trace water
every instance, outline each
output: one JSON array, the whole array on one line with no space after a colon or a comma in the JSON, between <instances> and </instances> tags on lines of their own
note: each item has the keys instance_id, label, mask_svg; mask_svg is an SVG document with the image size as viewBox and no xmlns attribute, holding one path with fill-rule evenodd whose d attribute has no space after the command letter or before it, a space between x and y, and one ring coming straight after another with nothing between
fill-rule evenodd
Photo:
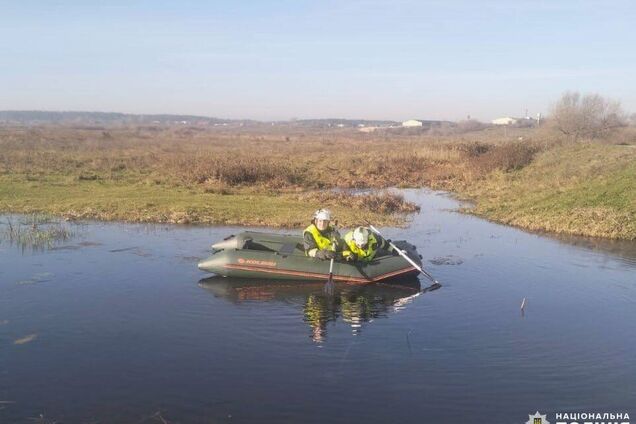
<instances>
[{"instance_id":1,"label":"water","mask_svg":"<svg viewBox=\"0 0 636 424\"><path fill-rule=\"evenodd\" d=\"M131 225L93 223L76 228L78 236L55 249L32 252L2 243L0 251L0 423L54 422L75 423L141 423L292 422L403 422L468 422L523 423L537 410L552 415L556 412L627 412L636 416L636 336L636 243L619 243L578 238L556 239L527 233L449 211L458 204L446 196L424 191L408 191L406 196L423 206L408 229L383 229L390 238L408 238L419 247L429 271L444 285L440 290L420 292L428 283L387 286L339 286L333 300L322 297L322 284L307 285L210 279L196 268L197 259L205 257L210 243L239 230L235 228ZM519 306L526 297L524 314Z\"/></svg>"}]
</instances>

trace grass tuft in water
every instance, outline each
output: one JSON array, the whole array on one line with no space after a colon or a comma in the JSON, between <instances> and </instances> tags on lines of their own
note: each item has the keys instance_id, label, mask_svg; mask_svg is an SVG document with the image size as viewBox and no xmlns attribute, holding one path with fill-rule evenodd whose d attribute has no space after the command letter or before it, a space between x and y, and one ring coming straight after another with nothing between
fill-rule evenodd
<instances>
[{"instance_id":1,"label":"grass tuft in water","mask_svg":"<svg viewBox=\"0 0 636 424\"><path fill-rule=\"evenodd\" d=\"M47 215L39 214L30 214L15 220L11 218L7 218L4 229L0 233L0 240L6 240L10 243L18 246L23 249L39 249L50 248L73 237L74 233L67 225L60 220Z\"/></svg>"}]
</instances>

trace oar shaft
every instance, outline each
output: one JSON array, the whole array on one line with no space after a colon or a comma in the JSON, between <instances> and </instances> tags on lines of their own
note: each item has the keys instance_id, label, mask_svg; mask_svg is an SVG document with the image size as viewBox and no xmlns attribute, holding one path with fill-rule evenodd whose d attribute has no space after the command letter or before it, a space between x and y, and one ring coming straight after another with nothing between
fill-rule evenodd
<instances>
[{"instance_id":1,"label":"oar shaft","mask_svg":"<svg viewBox=\"0 0 636 424\"><path fill-rule=\"evenodd\" d=\"M323 288L323 292L331 297L334 293L333 271L334 260L334 256L332 256L330 260L329 270L329 274L328 279ZM335 253L335 244L334 246L334 255Z\"/></svg>"},{"instance_id":2,"label":"oar shaft","mask_svg":"<svg viewBox=\"0 0 636 424\"><path fill-rule=\"evenodd\" d=\"M422 268L405 253L391 242L389 240L389 245L396 251L407 261L415 268L435 283L438 283L436 279ZM374 232L380 236L383 237L379 230L372 225L373 224L368 223L369 228Z\"/></svg>"}]
</instances>

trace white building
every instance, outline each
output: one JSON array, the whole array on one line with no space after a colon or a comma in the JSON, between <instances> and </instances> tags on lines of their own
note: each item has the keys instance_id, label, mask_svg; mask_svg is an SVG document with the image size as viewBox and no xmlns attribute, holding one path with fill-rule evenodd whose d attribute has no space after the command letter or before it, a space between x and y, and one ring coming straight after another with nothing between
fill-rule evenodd
<instances>
[{"instance_id":1,"label":"white building","mask_svg":"<svg viewBox=\"0 0 636 424\"><path fill-rule=\"evenodd\" d=\"M492 125L511 125L517 123L518 119L510 117L501 117L503 118L498 118L491 121Z\"/></svg>"},{"instance_id":2,"label":"white building","mask_svg":"<svg viewBox=\"0 0 636 424\"><path fill-rule=\"evenodd\" d=\"M423 123L421 121L415 120L409 120L402 122L402 126L405 127L422 127Z\"/></svg>"}]
</instances>

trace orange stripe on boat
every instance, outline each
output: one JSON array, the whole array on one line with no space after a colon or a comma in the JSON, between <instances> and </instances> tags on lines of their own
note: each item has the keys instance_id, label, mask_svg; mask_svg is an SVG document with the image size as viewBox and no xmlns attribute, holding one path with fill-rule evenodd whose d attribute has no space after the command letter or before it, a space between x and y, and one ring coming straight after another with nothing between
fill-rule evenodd
<instances>
[{"instance_id":1,"label":"orange stripe on boat","mask_svg":"<svg viewBox=\"0 0 636 424\"><path fill-rule=\"evenodd\" d=\"M234 264L225 264L224 268L249 271L255 271L274 274L299 276L300 277L327 278L329 274L314 273L299 271L265 268L260 267ZM333 279L338 281L363 283L368 282L374 282L410 272L416 271L415 267L409 267L379 275L373 278L368 278L351 277L334 275Z\"/></svg>"}]
</instances>

